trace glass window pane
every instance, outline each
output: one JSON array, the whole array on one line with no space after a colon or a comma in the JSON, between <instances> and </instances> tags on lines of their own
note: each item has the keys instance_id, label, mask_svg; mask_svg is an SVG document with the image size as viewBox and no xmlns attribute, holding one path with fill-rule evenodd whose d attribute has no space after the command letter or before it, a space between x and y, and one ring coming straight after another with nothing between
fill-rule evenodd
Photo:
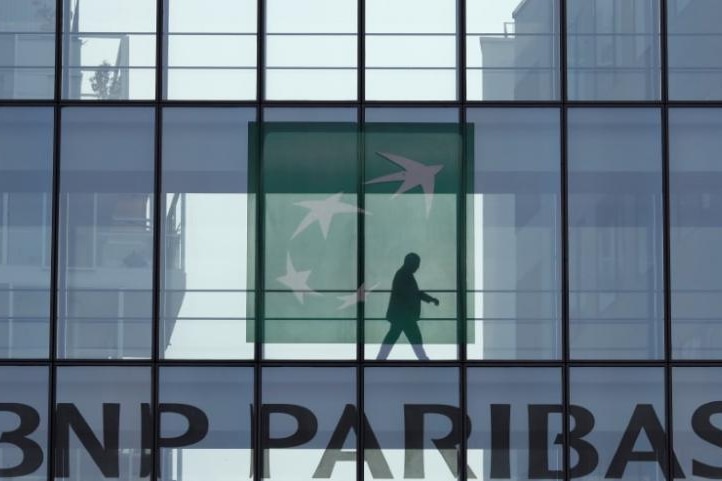
<instances>
[{"instance_id":1,"label":"glass window pane","mask_svg":"<svg viewBox=\"0 0 722 481\"><path fill-rule=\"evenodd\" d=\"M461 414L459 403L458 369L437 367L383 367L365 369L364 411L370 427L364 435L365 479L421 479L437 481L450 481L458 479L458 459L457 452L461 439Z\"/></svg>"},{"instance_id":2,"label":"glass window pane","mask_svg":"<svg viewBox=\"0 0 722 481\"><path fill-rule=\"evenodd\" d=\"M163 97L168 99L233 100L251 100L256 98L257 1L253 0L164 0L165 26L164 39L166 51L164 62L165 81Z\"/></svg>"},{"instance_id":3,"label":"glass window pane","mask_svg":"<svg viewBox=\"0 0 722 481\"><path fill-rule=\"evenodd\" d=\"M149 357L151 352L153 235L154 145L154 113L152 108L68 108L63 110L62 126L60 182L60 212L58 300L58 356L74 358L128 358Z\"/></svg>"},{"instance_id":4,"label":"glass window pane","mask_svg":"<svg viewBox=\"0 0 722 481\"><path fill-rule=\"evenodd\" d=\"M357 44L357 0L266 0L266 98L274 100L288 99L297 100L352 100L357 98L357 63L358 59Z\"/></svg>"},{"instance_id":5,"label":"glass window pane","mask_svg":"<svg viewBox=\"0 0 722 481\"><path fill-rule=\"evenodd\" d=\"M554 100L559 98L559 9L558 0L466 0L466 24L467 100Z\"/></svg>"},{"instance_id":6,"label":"glass window pane","mask_svg":"<svg viewBox=\"0 0 722 481\"><path fill-rule=\"evenodd\" d=\"M411 109L367 109L364 131L365 199L365 286L369 292L365 305L365 357L375 359L452 359L457 357L457 209L461 189L460 166L462 151L458 111L454 109Z\"/></svg>"},{"instance_id":7,"label":"glass window pane","mask_svg":"<svg viewBox=\"0 0 722 481\"><path fill-rule=\"evenodd\" d=\"M597 463L592 462L593 451L571 449L570 469L574 478L596 481L619 479L631 481L665 479L666 466L664 380L664 370L660 368L634 367L572 367L570 371L570 427L598 452ZM645 459L640 459L631 453L648 453Z\"/></svg>"},{"instance_id":8,"label":"glass window pane","mask_svg":"<svg viewBox=\"0 0 722 481\"><path fill-rule=\"evenodd\" d=\"M0 113L0 358L47 358L49 351L50 279L50 248L51 242L53 110L49 108L1 108Z\"/></svg>"},{"instance_id":9,"label":"glass window pane","mask_svg":"<svg viewBox=\"0 0 722 481\"><path fill-rule=\"evenodd\" d=\"M366 6L365 98L370 100L457 100L457 48L456 43L457 22L456 18L457 10L456 0L397 0L390 2L383 0L366 0Z\"/></svg>"},{"instance_id":10,"label":"glass window pane","mask_svg":"<svg viewBox=\"0 0 722 481\"><path fill-rule=\"evenodd\" d=\"M52 99L54 95L56 0L1 0L0 5L0 99Z\"/></svg>"},{"instance_id":11,"label":"glass window pane","mask_svg":"<svg viewBox=\"0 0 722 481\"><path fill-rule=\"evenodd\" d=\"M718 54L722 49L722 3L716 0L666 0L668 21L668 51L669 99L674 100L722 100L722 57Z\"/></svg>"},{"instance_id":12,"label":"glass window pane","mask_svg":"<svg viewBox=\"0 0 722 481\"><path fill-rule=\"evenodd\" d=\"M47 462L49 455L47 447L48 435L48 367L38 367L2 366L0 370L0 406L0 430L4 442L0 443L0 470L5 473L13 469L16 473L2 478L22 481L45 481L47 477ZM22 450L11 440L16 437L13 433L22 429L26 429L21 442L25 444ZM34 425L33 417L38 425L28 432Z\"/></svg>"},{"instance_id":13,"label":"glass window pane","mask_svg":"<svg viewBox=\"0 0 722 481\"><path fill-rule=\"evenodd\" d=\"M560 150L559 111L555 109L474 109L467 112L467 120L474 128L467 133L467 152L474 152L474 168L471 193L467 198L467 281L468 357L478 359L540 359L559 358L561 352L560 307Z\"/></svg>"},{"instance_id":14,"label":"glass window pane","mask_svg":"<svg viewBox=\"0 0 722 481\"><path fill-rule=\"evenodd\" d=\"M63 62L62 97L66 99L103 100L155 99L156 0L77 0L64 2L63 21Z\"/></svg>"},{"instance_id":15,"label":"glass window pane","mask_svg":"<svg viewBox=\"0 0 722 481\"><path fill-rule=\"evenodd\" d=\"M265 318L263 326L264 357L269 358L294 359L309 358L356 358L357 278L357 227L359 211L357 193L358 165L358 130L356 111L351 109L329 109L313 110L269 109L263 129L263 172L265 224Z\"/></svg>"},{"instance_id":16,"label":"glass window pane","mask_svg":"<svg viewBox=\"0 0 722 481\"><path fill-rule=\"evenodd\" d=\"M659 0L567 0L567 61L568 99L573 100L655 100L660 98Z\"/></svg>"},{"instance_id":17,"label":"glass window pane","mask_svg":"<svg viewBox=\"0 0 722 481\"><path fill-rule=\"evenodd\" d=\"M573 109L569 111L568 149L569 277L570 354L573 358L657 359L663 356L663 331L662 192L660 123L661 117L657 109L626 109Z\"/></svg>"},{"instance_id":18,"label":"glass window pane","mask_svg":"<svg viewBox=\"0 0 722 481\"><path fill-rule=\"evenodd\" d=\"M162 278L160 352L166 358L253 358L253 344L248 332L253 332L253 308L255 200L249 189L251 182L248 166L249 145L248 140L249 125L255 120L255 109L168 108L163 112L163 216L161 220L163 236L163 274Z\"/></svg>"},{"instance_id":19,"label":"glass window pane","mask_svg":"<svg viewBox=\"0 0 722 481\"><path fill-rule=\"evenodd\" d=\"M722 225L719 219L719 213L722 208L722 167L719 162L719 154L722 150L722 109L671 109L669 115L670 155L671 290L672 302L672 344L674 356L680 358L722 358L722 347L719 342L722 331L722 259L719 254L722 243Z\"/></svg>"},{"instance_id":20,"label":"glass window pane","mask_svg":"<svg viewBox=\"0 0 722 481\"><path fill-rule=\"evenodd\" d=\"M343 481L356 479L356 458L358 414L356 408L356 368L263 368L263 388L262 429L264 465L260 478L276 481L309 481L320 479Z\"/></svg>"},{"instance_id":21,"label":"glass window pane","mask_svg":"<svg viewBox=\"0 0 722 481\"><path fill-rule=\"evenodd\" d=\"M561 478L563 467L563 445L553 441L562 433L561 372L555 368L525 368L472 368L467 370L467 407L472 427L468 445L468 463L476 479L486 480L507 478L517 481L533 479L548 479ZM530 440L532 436L546 441L546 445L531 445ZM508 442L499 444L491 440L502 438L508 432ZM506 456L506 462L499 461ZM467 479L473 479L470 473ZM559 474L554 476L550 472Z\"/></svg>"},{"instance_id":22,"label":"glass window pane","mask_svg":"<svg viewBox=\"0 0 722 481\"><path fill-rule=\"evenodd\" d=\"M195 432L185 445L180 447L162 447L158 455L160 474L157 478L163 481L228 481L247 478L252 466L251 439L251 416L253 405L253 368L214 367L162 367L160 371L159 400L170 412L162 412L160 420L160 435L163 439L176 438ZM203 414L199 419L176 413L172 407L177 404L190 406ZM197 438L205 433L201 440Z\"/></svg>"},{"instance_id":23,"label":"glass window pane","mask_svg":"<svg viewBox=\"0 0 722 481\"><path fill-rule=\"evenodd\" d=\"M66 481L105 480L121 479L125 481L149 480L151 462L149 450L143 439L142 423L149 421L142 411L150 409L151 395L151 370L146 367L57 367L57 381L55 431L55 479ZM87 448L99 444L107 448L109 442L118 447L110 450L111 456L103 456L103 451Z\"/></svg>"},{"instance_id":24,"label":"glass window pane","mask_svg":"<svg viewBox=\"0 0 722 481\"><path fill-rule=\"evenodd\" d=\"M720 475L720 447L716 441L719 431L720 407L720 393L722 389L722 369L718 367L675 367L672 371L673 441L679 469L675 474L676 479L701 480L712 479Z\"/></svg>"}]
</instances>

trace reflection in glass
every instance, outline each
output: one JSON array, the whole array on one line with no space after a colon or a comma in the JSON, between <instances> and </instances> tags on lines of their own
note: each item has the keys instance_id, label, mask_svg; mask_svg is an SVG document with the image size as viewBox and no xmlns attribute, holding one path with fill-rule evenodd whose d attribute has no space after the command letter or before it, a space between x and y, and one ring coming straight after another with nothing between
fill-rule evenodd
<instances>
[{"instance_id":1,"label":"reflection in glass","mask_svg":"<svg viewBox=\"0 0 722 481\"><path fill-rule=\"evenodd\" d=\"M8 473L11 469L21 467L30 474L19 476L9 475L9 479L25 481L45 481L47 477L47 467L48 451L47 447L48 403L48 367L40 367L2 366L0 370L0 404L4 406L0 413L0 433L3 433L3 441L0 445L0 472ZM41 456L28 458L29 453L17 446L11 439L18 439L12 435L24 421L28 427L33 411L37 416L37 426L34 430L23 435L24 448L28 448L31 443L42 451Z\"/></svg>"},{"instance_id":2,"label":"reflection in glass","mask_svg":"<svg viewBox=\"0 0 722 481\"><path fill-rule=\"evenodd\" d=\"M160 371L159 390L159 403L167 405L181 404L192 406L203 412L208 423L204 427L200 419L194 423L182 415L166 412L160 417L160 436L165 439L177 438L192 430L205 434L202 439L182 447L170 447L160 448L159 457L160 481L227 481L241 479L251 470L251 414L253 405L253 368L213 367L162 367Z\"/></svg>"},{"instance_id":3,"label":"reflection in glass","mask_svg":"<svg viewBox=\"0 0 722 481\"><path fill-rule=\"evenodd\" d=\"M722 207L722 166L719 161L719 155L722 150L722 109L671 109L669 115L670 155L670 192L672 331L673 356L681 358L722 358L722 346L719 341L722 334L722 259L720 255L722 243L722 223L719 218Z\"/></svg>"},{"instance_id":4,"label":"reflection in glass","mask_svg":"<svg viewBox=\"0 0 722 481\"><path fill-rule=\"evenodd\" d=\"M467 111L467 121L473 124L473 137L467 141L467 150L474 154L474 171L471 194L467 199L467 289L467 318L470 322L467 353L470 358L548 359L560 357L560 244L560 163L559 111L552 109L476 109Z\"/></svg>"},{"instance_id":5,"label":"reflection in glass","mask_svg":"<svg viewBox=\"0 0 722 481\"><path fill-rule=\"evenodd\" d=\"M689 479L696 480L711 479L719 474L720 447L710 442L719 433L719 415L720 393L722 389L722 370L718 367L674 367L672 371L673 440L674 444L673 448L678 460L680 469L675 475L675 479Z\"/></svg>"},{"instance_id":6,"label":"reflection in glass","mask_svg":"<svg viewBox=\"0 0 722 481\"><path fill-rule=\"evenodd\" d=\"M568 155L569 277L570 354L575 358L620 359L657 359L662 356L663 334L662 190L660 124L660 112L656 109L574 109L569 111Z\"/></svg>"},{"instance_id":7,"label":"reflection in glass","mask_svg":"<svg viewBox=\"0 0 722 481\"><path fill-rule=\"evenodd\" d=\"M151 372L148 367L127 367L103 366L99 367L58 367L56 379L57 384L56 401L56 459L55 480L68 481L109 480L137 481L150 479L150 453L143 441L142 423L144 419L143 410L150 408ZM118 449L112 454L118 456L117 462L108 462L98 456L98 450L93 451L97 459L93 458L80 436L89 444L95 441L102 444L106 435L117 441ZM59 426L68 426L67 450L58 450L62 430ZM78 417L82 417L91 432L86 431Z\"/></svg>"},{"instance_id":8,"label":"reflection in glass","mask_svg":"<svg viewBox=\"0 0 722 481\"><path fill-rule=\"evenodd\" d=\"M558 0L466 0L466 28L467 100L554 100L559 98L559 9Z\"/></svg>"},{"instance_id":9,"label":"reflection in glass","mask_svg":"<svg viewBox=\"0 0 722 481\"><path fill-rule=\"evenodd\" d=\"M178 1L164 0L165 26L164 38L166 53L164 60L165 83L163 97L168 99L235 100L251 100L256 98L256 36L257 24L255 0L228 0Z\"/></svg>"},{"instance_id":10,"label":"reflection in glass","mask_svg":"<svg viewBox=\"0 0 722 481\"><path fill-rule=\"evenodd\" d=\"M366 88L365 97L369 100L453 100L457 98L457 38L456 0L397 0L390 2L383 0L366 0L365 76Z\"/></svg>"},{"instance_id":11,"label":"reflection in glass","mask_svg":"<svg viewBox=\"0 0 722 481\"><path fill-rule=\"evenodd\" d=\"M467 407L472 427L468 445L468 463L476 478L484 481L506 477L518 481L532 479L547 478L538 474L545 465L539 460L546 460L546 470L562 474L563 466L563 444L552 441L562 433L561 382L561 371L555 368L508 368L470 368L467 372ZM492 437L500 437L496 431L506 432L510 432L508 440L508 463L498 463L502 450L491 442ZM545 432L547 436L547 446L530 445L529 438ZM502 477L500 472L492 473L492 465L497 472L502 466L509 469ZM495 467L491 461L497 461ZM470 473L467 479L473 479Z\"/></svg>"},{"instance_id":12,"label":"reflection in glass","mask_svg":"<svg viewBox=\"0 0 722 481\"><path fill-rule=\"evenodd\" d=\"M567 0L567 59L568 99L573 100L655 100L660 98L660 69L659 0Z\"/></svg>"},{"instance_id":13,"label":"reflection in glass","mask_svg":"<svg viewBox=\"0 0 722 481\"><path fill-rule=\"evenodd\" d=\"M461 433L461 413L459 407L458 369L433 367L382 368L365 368L364 411L372 432L364 435L365 479L421 479L437 481L450 481L458 479L458 446L461 438L455 440L453 433ZM446 442L435 443L431 440L442 440Z\"/></svg>"},{"instance_id":14,"label":"reflection in glass","mask_svg":"<svg viewBox=\"0 0 722 481\"><path fill-rule=\"evenodd\" d=\"M722 3L717 0L667 0L669 99L674 100L722 100L722 59L719 54L722 49Z\"/></svg>"},{"instance_id":15,"label":"reflection in glass","mask_svg":"<svg viewBox=\"0 0 722 481\"><path fill-rule=\"evenodd\" d=\"M369 109L364 127L365 205L365 286L368 290L365 305L365 357L384 359L390 354L390 359L452 359L457 357L456 278L457 208L460 185L461 134L456 110L412 109L401 110ZM419 256L419 265L409 278L402 267L410 253ZM399 302L407 307L398 311ZM398 330L405 333L399 339ZM420 331L420 337L416 333L416 325Z\"/></svg>"},{"instance_id":16,"label":"reflection in glass","mask_svg":"<svg viewBox=\"0 0 722 481\"><path fill-rule=\"evenodd\" d=\"M156 0L65 0L63 14L63 60L62 99L99 100L122 100L151 99L155 98Z\"/></svg>"},{"instance_id":17,"label":"reflection in glass","mask_svg":"<svg viewBox=\"0 0 722 481\"><path fill-rule=\"evenodd\" d=\"M0 112L0 358L46 358L49 352L50 276L50 247L51 243L53 110L49 108L2 108Z\"/></svg>"},{"instance_id":18,"label":"reflection in glass","mask_svg":"<svg viewBox=\"0 0 722 481\"><path fill-rule=\"evenodd\" d=\"M579 428L578 432L590 430L583 438L597 450L599 462L595 465L589 462L589 452L586 460L579 460L579 455L571 455L570 468L575 470L575 478L596 481L619 479L631 481L668 479L663 475L667 470L665 436L664 431L665 421L664 368L630 367L572 367L569 374L571 411L570 416L570 429ZM650 460L635 459L631 456L621 456L617 462L611 463L621 443L636 432L634 426L639 426L640 421L644 427L632 441L634 452L658 453L657 457Z\"/></svg>"},{"instance_id":19,"label":"reflection in glass","mask_svg":"<svg viewBox=\"0 0 722 481\"><path fill-rule=\"evenodd\" d=\"M248 125L256 119L254 109L168 108L163 112L163 216L161 220L163 236L163 273L162 277L160 351L165 358L253 358L253 345L248 333L253 331L253 325L246 320L252 319L253 251L254 202L249 194L248 149Z\"/></svg>"},{"instance_id":20,"label":"reflection in glass","mask_svg":"<svg viewBox=\"0 0 722 481\"><path fill-rule=\"evenodd\" d=\"M320 479L329 479L333 481L344 481L355 479L358 414L356 408L356 391L355 368L263 368L263 401L262 424L262 438L267 439L267 444L263 446L264 466L260 477L276 481L310 481ZM283 440L296 435L296 444L292 447L281 447Z\"/></svg>"},{"instance_id":21,"label":"reflection in glass","mask_svg":"<svg viewBox=\"0 0 722 481\"><path fill-rule=\"evenodd\" d=\"M357 98L357 10L357 0L266 0L266 98L276 100L284 99L299 100L349 100Z\"/></svg>"},{"instance_id":22,"label":"reflection in glass","mask_svg":"<svg viewBox=\"0 0 722 481\"><path fill-rule=\"evenodd\" d=\"M58 356L75 358L126 358L149 357L151 353L153 234L155 222L153 217L154 113L152 108L122 108L67 108L63 110L60 168L60 215L58 289Z\"/></svg>"},{"instance_id":23,"label":"reflection in glass","mask_svg":"<svg viewBox=\"0 0 722 481\"><path fill-rule=\"evenodd\" d=\"M56 4L55 0L1 0L0 5L0 99L52 99L54 95L55 38L55 8Z\"/></svg>"},{"instance_id":24,"label":"reflection in glass","mask_svg":"<svg viewBox=\"0 0 722 481\"><path fill-rule=\"evenodd\" d=\"M359 211L357 195L358 163L358 130L355 111L342 109L296 111L284 109L270 109L263 128L263 170L265 225L265 319L262 326L265 357L278 359L321 358L354 358L356 354L356 327L358 294L357 256L357 226Z\"/></svg>"}]
</instances>

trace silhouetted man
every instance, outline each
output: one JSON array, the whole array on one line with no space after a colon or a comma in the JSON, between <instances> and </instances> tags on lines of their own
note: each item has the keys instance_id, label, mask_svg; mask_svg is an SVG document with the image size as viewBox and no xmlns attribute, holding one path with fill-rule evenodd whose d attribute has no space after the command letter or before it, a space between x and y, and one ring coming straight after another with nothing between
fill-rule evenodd
<instances>
[{"instance_id":1,"label":"silhouetted man","mask_svg":"<svg viewBox=\"0 0 722 481\"><path fill-rule=\"evenodd\" d=\"M388 356L394 343L398 340L401 333L405 333L416 355L419 360L429 360L422 346L422 338L418 323L420 317L421 301L432 302L438 306L439 300L419 290L413 274L417 271L420 265L420 257L414 253L408 253L405 258L403 265L394 276L389 304L386 316L391 325L390 329L382 342L381 348L377 360L385 360Z\"/></svg>"}]
</instances>

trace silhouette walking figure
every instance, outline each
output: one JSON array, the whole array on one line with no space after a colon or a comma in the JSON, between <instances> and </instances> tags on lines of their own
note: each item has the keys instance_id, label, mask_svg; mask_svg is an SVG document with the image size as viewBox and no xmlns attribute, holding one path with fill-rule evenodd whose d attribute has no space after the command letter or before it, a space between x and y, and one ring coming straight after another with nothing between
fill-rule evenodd
<instances>
[{"instance_id":1,"label":"silhouette walking figure","mask_svg":"<svg viewBox=\"0 0 722 481\"><path fill-rule=\"evenodd\" d=\"M406 335L418 360L429 360L423 347L421 334L418 324L422 301L439 305L439 300L419 290L418 286L413 274L417 271L420 265L420 257L414 253L410 253L405 256L404 263L394 276L389 304L386 316L391 326L383 341L377 360L385 360L402 332Z\"/></svg>"}]
</instances>

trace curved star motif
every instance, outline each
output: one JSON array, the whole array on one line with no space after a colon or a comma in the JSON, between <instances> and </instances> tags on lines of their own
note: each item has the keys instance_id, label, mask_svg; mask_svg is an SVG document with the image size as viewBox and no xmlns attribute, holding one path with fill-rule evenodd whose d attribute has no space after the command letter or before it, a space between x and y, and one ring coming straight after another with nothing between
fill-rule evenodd
<instances>
[{"instance_id":1,"label":"curved star motif","mask_svg":"<svg viewBox=\"0 0 722 481\"><path fill-rule=\"evenodd\" d=\"M308 279L312 271L311 270L301 271L297 271L293 264L290 253L287 253L286 268L286 274L277 278L278 282L283 284L292 290L294 295L298 301L302 304L304 303L304 294L315 295L321 295L321 294L312 290L308 285Z\"/></svg>"},{"instance_id":2,"label":"curved star motif","mask_svg":"<svg viewBox=\"0 0 722 481\"><path fill-rule=\"evenodd\" d=\"M343 301L342 305L337 309L341 310L357 304L360 302L364 302L367 300L369 293L373 291L378 285L378 283L367 289L365 288L365 284L361 284L357 290L353 293L348 295L342 296L337 296L338 299Z\"/></svg>"},{"instance_id":3,"label":"curved star motif","mask_svg":"<svg viewBox=\"0 0 722 481\"><path fill-rule=\"evenodd\" d=\"M375 152L380 156L396 164L405 170L379 177L366 182L366 184L395 182L400 181L402 183L392 198L394 198L400 194L408 191L416 186L420 186L425 196L426 213L427 217L430 213L434 189L435 176L443 169L444 165L427 165L417 161L401 156L389 153L379 152Z\"/></svg>"},{"instance_id":4,"label":"curved star motif","mask_svg":"<svg viewBox=\"0 0 722 481\"><path fill-rule=\"evenodd\" d=\"M309 211L290 238L293 239L313 223L318 222L325 240L327 238L331 222L335 214L365 212L352 204L345 203L341 201L342 191L329 197L323 200L316 201L316 200L303 201L294 203L294 205L300 206L310 210Z\"/></svg>"}]
</instances>

